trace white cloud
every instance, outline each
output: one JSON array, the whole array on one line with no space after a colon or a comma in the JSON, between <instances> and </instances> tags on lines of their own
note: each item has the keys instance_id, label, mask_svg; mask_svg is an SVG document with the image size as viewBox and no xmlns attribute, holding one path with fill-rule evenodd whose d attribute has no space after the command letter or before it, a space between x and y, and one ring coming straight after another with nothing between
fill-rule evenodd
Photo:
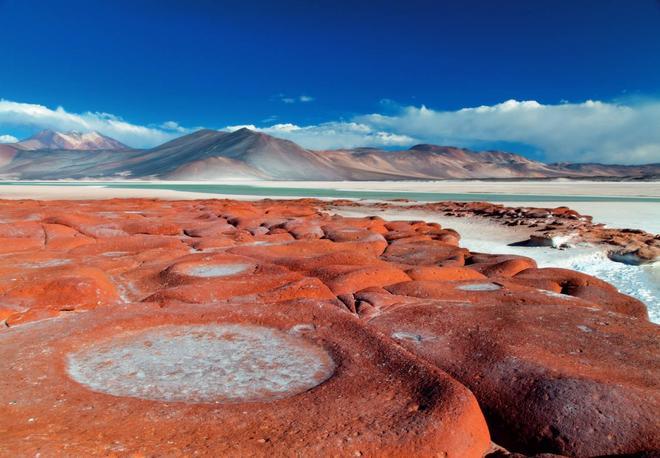
<instances>
[{"instance_id":1,"label":"white cloud","mask_svg":"<svg viewBox=\"0 0 660 458\"><path fill-rule=\"evenodd\" d=\"M15 143L19 140L17 138L11 135L0 135L0 144L5 143Z\"/></svg>"},{"instance_id":2,"label":"white cloud","mask_svg":"<svg viewBox=\"0 0 660 458\"><path fill-rule=\"evenodd\" d=\"M291 96L280 93L272 97L271 100L278 100L286 104L303 103L307 103L312 102L316 99L314 97L307 95Z\"/></svg>"},{"instance_id":3,"label":"white cloud","mask_svg":"<svg viewBox=\"0 0 660 458\"><path fill-rule=\"evenodd\" d=\"M562 103L554 105L546 105L533 101L509 100L492 106L482 106L451 111L438 111L424 107L405 107L400 113L390 116L375 114L356 117L355 121L368 125L372 128L417 138L425 142L471 147L484 147L497 142L506 142L523 144L542 152L549 161L625 163L637 163L660 162L660 102L654 101L627 105L588 100L582 103Z\"/></svg>"},{"instance_id":4,"label":"white cloud","mask_svg":"<svg viewBox=\"0 0 660 458\"><path fill-rule=\"evenodd\" d=\"M191 130L187 128L180 126L177 122L173 121L169 121L162 123L159 127L164 130L171 131L181 133L189 133Z\"/></svg>"},{"instance_id":5,"label":"white cloud","mask_svg":"<svg viewBox=\"0 0 660 458\"><path fill-rule=\"evenodd\" d=\"M368 146L383 147L412 145L416 141L409 136L376 130L365 124L353 122L329 122L316 125L300 126L289 123L276 124L269 127L258 127L251 125L228 126L226 130L233 131L243 128L247 128L281 138L289 139L309 149L332 149Z\"/></svg>"},{"instance_id":6,"label":"white cloud","mask_svg":"<svg viewBox=\"0 0 660 458\"><path fill-rule=\"evenodd\" d=\"M16 102L0 99L0 127L9 126L29 126L43 129L47 128L62 131L76 130L81 131L96 131L116 139L130 146L137 147L149 147L157 145L183 134L192 131L179 125L171 120L159 127L151 127L132 124L112 114L95 112L71 113L60 107L52 109L42 105Z\"/></svg>"},{"instance_id":7,"label":"white cloud","mask_svg":"<svg viewBox=\"0 0 660 458\"><path fill-rule=\"evenodd\" d=\"M294 141L308 148L325 149L362 146L407 147L415 143L431 143L485 149L492 148L498 144L511 144L538 151L549 161L622 163L626 164L660 162L660 101L630 104L612 103L590 100L580 103L542 104L533 100L522 101L508 100L499 104L465 108L453 111L440 111L421 106L402 107L395 115L372 114L357 116L350 121L338 121L306 126L284 123L258 128L253 125L242 126ZM517 151L515 146L506 149Z\"/></svg>"}]
</instances>

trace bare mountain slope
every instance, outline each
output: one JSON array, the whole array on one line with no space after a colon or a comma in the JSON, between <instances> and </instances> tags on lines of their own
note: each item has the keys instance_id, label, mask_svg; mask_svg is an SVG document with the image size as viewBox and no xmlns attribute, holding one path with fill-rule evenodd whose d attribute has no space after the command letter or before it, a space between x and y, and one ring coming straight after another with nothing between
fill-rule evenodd
<instances>
[{"instance_id":1,"label":"bare mountain slope","mask_svg":"<svg viewBox=\"0 0 660 458\"><path fill-rule=\"evenodd\" d=\"M196 171L204 170L203 174L207 179L215 177L222 178L231 177L234 173L231 167L236 168L236 173L242 175L252 174L256 178L285 179L305 179L328 180L339 179L343 176L314 152L304 149L293 142L273 137L244 128L231 133L216 132L217 139L207 148L196 153L194 160L190 160L166 175L170 178L179 179L194 179L198 177Z\"/></svg>"},{"instance_id":2,"label":"bare mountain slope","mask_svg":"<svg viewBox=\"0 0 660 458\"><path fill-rule=\"evenodd\" d=\"M86 151L93 150L126 150L131 148L116 140L96 132L81 133L73 131L64 133L51 130L44 130L31 137L13 145L18 149L25 150L82 150Z\"/></svg>"},{"instance_id":3,"label":"bare mountain slope","mask_svg":"<svg viewBox=\"0 0 660 458\"><path fill-rule=\"evenodd\" d=\"M414 179L479 179L570 178L657 179L660 175L660 164L629 166L594 164L547 164L510 153L496 151L476 152L459 148L431 145L417 145L404 151L388 151L372 148L363 148L326 151L316 151L305 149L293 142L246 129L228 132L203 129L148 150L117 149L122 144L107 137L94 145L115 145L117 148L84 150L74 149L84 143L66 143L67 148L54 149L49 147L63 139L60 135L36 135L31 141L8 145L0 145L0 177L8 179L104 178L119 177L183 180L268 179L275 180L391 180ZM49 148L35 150L38 138Z\"/></svg>"},{"instance_id":4,"label":"bare mountain slope","mask_svg":"<svg viewBox=\"0 0 660 458\"><path fill-rule=\"evenodd\" d=\"M16 148L10 145L4 144L0 144L0 167L4 166L12 161L17 152Z\"/></svg>"},{"instance_id":5,"label":"bare mountain slope","mask_svg":"<svg viewBox=\"0 0 660 458\"><path fill-rule=\"evenodd\" d=\"M331 151L321 153L337 167L352 171L355 177L367 171L378 171L383 175L387 174L392 178L448 179L485 178L544 177L560 175L544 163L530 160L515 154L499 152L490 152L476 153L468 150L450 147L441 147L433 145L418 145L408 150L394 152L370 149Z\"/></svg>"}]
</instances>

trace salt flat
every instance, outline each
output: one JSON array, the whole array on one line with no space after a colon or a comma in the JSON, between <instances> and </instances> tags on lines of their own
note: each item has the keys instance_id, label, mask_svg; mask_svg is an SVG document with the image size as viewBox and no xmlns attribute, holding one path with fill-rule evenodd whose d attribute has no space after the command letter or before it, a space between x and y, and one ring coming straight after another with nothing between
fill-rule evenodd
<instances>
[{"instance_id":1,"label":"salt flat","mask_svg":"<svg viewBox=\"0 0 660 458\"><path fill-rule=\"evenodd\" d=\"M269 187L306 188L381 191L467 193L495 193L510 194L595 196L660 197L660 182L656 181L641 182L623 181L590 181L558 179L551 181L488 181L484 180L454 181L449 180L445 181L242 181L241 184Z\"/></svg>"}]
</instances>

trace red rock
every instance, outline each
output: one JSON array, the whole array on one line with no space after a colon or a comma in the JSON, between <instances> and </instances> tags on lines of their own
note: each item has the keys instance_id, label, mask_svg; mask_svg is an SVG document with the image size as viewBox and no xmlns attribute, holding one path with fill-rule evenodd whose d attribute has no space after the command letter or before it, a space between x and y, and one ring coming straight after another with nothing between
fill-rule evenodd
<instances>
[{"instance_id":1,"label":"red rock","mask_svg":"<svg viewBox=\"0 0 660 458\"><path fill-rule=\"evenodd\" d=\"M330 228L327 226L322 226L325 233L325 237L335 242L352 242L376 238L380 240L385 241L384 237L380 234L364 229L350 227Z\"/></svg>"},{"instance_id":2,"label":"red rock","mask_svg":"<svg viewBox=\"0 0 660 458\"><path fill-rule=\"evenodd\" d=\"M292 221L288 221L282 226L296 239L316 239L321 238L325 235L319 223L305 220L294 220Z\"/></svg>"},{"instance_id":3,"label":"red rock","mask_svg":"<svg viewBox=\"0 0 660 458\"><path fill-rule=\"evenodd\" d=\"M372 456L435 455L481 457L490 446L488 432L477 403L469 391L439 369L426 364L331 304L301 301L273 306L260 303L178 307L161 310L135 305L82 314L74 323L51 321L46 328L19 327L0 334L0 375L5 393L10 393L11 404L5 404L0 422L4 450L16 455L59 455L64 448L71 455L106 455L115 453L119 443L123 454L160 455L198 454L212 456L242 455L283 456L294 452L306 456L336 455L339 447L344 454ZM170 358L173 351L186 353L188 347L177 344L194 338L231 371L240 370L243 378L255 377L247 362L272 361L259 371L259 377L244 387L221 372L198 375L199 358ZM160 386L161 358L188 376L182 378L169 375L168 384ZM298 375L283 385L272 385L285 370ZM236 359L223 358L223 352L230 352ZM240 402L254 395L256 401ZM218 379L210 386L203 382Z\"/></svg>"},{"instance_id":4,"label":"red rock","mask_svg":"<svg viewBox=\"0 0 660 458\"><path fill-rule=\"evenodd\" d=\"M58 224L70 227L83 234L94 238L101 237L109 237L127 235L125 231L121 230L116 222L111 222L101 218L88 215L65 213L45 217L43 222L50 224Z\"/></svg>"},{"instance_id":5,"label":"red rock","mask_svg":"<svg viewBox=\"0 0 660 458\"><path fill-rule=\"evenodd\" d=\"M369 323L396 339L409 350L450 373L474 392L488 420L494 441L512 451L530 454L547 452L571 456L596 456L632 454L660 448L660 427L657 421L657 412L660 408L660 370L657 362L660 355L658 326L637 319L570 304L475 304L471 306L443 301L412 301L406 306L401 304L371 319Z\"/></svg>"},{"instance_id":6,"label":"red rock","mask_svg":"<svg viewBox=\"0 0 660 458\"><path fill-rule=\"evenodd\" d=\"M36 250L44 246L45 240L44 230L39 223L29 221L21 222L0 224L0 253L8 253L32 250Z\"/></svg>"},{"instance_id":7,"label":"red rock","mask_svg":"<svg viewBox=\"0 0 660 458\"><path fill-rule=\"evenodd\" d=\"M610 290L595 286L579 286L571 287L569 286L562 291L566 294L600 305L603 309L647 320L648 318L648 312L646 306L640 301L636 299L618 292L614 293Z\"/></svg>"},{"instance_id":8,"label":"red rock","mask_svg":"<svg viewBox=\"0 0 660 458\"><path fill-rule=\"evenodd\" d=\"M46 309L56 312L60 312L94 308L98 306L117 303L119 299L115 286L101 270L89 267L81 267L61 266L63 267L45 268L29 273L4 291L0 298L4 302L31 309ZM18 320L20 315L14 315L14 319ZM12 325L12 319L6 322Z\"/></svg>"},{"instance_id":9,"label":"red rock","mask_svg":"<svg viewBox=\"0 0 660 458\"><path fill-rule=\"evenodd\" d=\"M197 238L189 242L191 247L196 250L203 251L210 251L218 249L231 247L235 245L235 241L225 237L205 237L201 238Z\"/></svg>"},{"instance_id":10,"label":"red rock","mask_svg":"<svg viewBox=\"0 0 660 458\"><path fill-rule=\"evenodd\" d=\"M187 224L184 228L184 233L191 237L222 237L226 234L230 234L236 231L236 227L228 223L223 219L222 219L207 223L194 225Z\"/></svg>"},{"instance_id":11,"label":"red rock","mask_svg":"<svg viewBox=\"0 0 660 458\"><path fill-rule=\"evenodd\" d=\"M408 243L404 240L392 242L385 251L381 258L386 261L414 266L435 265L452 265L460 266L464 265L464 258L468 251L451 245L436 241L421 241Z\"/></svg>"},{"instance_id":12,"label":"red rock","mask_svg":"<svg viewBox=\"0 0 660 458\"><path fill-rule=\"evenodd\" d=\"M339 244L335 244L328 240L306 240L286 244L239 246L227 251L233 254L237 254L268 262L275 262L279 259L290 258L302 258L311 257L338 251L343 251Z\"/></svg>"},{"instance_id":13,"label":"red rock","mask_svg":"<svg viewBox=\"0 0 660 458\"><path fill-rule=\"evenodd\" d=\"M118 199L92 202L0 202L2 250L9 250L0 260L0 373L3 391L21 402L0 408L0 436L11 455L67 453L77 455L143 454L228 455L323 455L357 451L366 455L483 456L489 443L481 412L468 391L437 368L447 369L478 395L497 437L513 452L553 451L575 455L634 452L653 446L658 427L643 406L657 408L657 343L657 329L645 321L645 306L598 279L562 269L536 269L534 261L524 257L477 254L458 247L459 234L432 223L330 216L331 204L314 200L242 202L228 200L178 201ZM88 378L110 377L119 394L74 382L66 359L101 339L106 349L128 340L126 333L154 326L224 324L267 325L287 336L304 337L299 346L336 363L334 375L318 386L299 386L291 397L264 400L270 389L252 389L249 402L215 404L191 399L152 400L154 383L125 382L146 374L142 368L113 377L106 364L124 371L122 364L154 345L171 345L160 354L175 366L182 361L212 361L221 366L247 348L242 329L229 334L238 341L230 359L187 339L205 339L206 331L194 332L178 344L179 334L145 342L118 357L102 358L82 370ZM535 209L513 209L491 204L441 203L428 208L451 208L459 216L490 215L507 222L531 218ZM174 396L196 396L228 384L214 381L223 371L193 370L208 382L204 387L183 385L168 392ZM577 215L561 209L539 223L555 229ZM611 244L637 243L646 235L619 231ZM185 360L178 352L188 347L196 351L195 356ZM248 357L263 372L271 366ZM175 370L162 379L178 381ZM148 393L148 401L129 393ZM322 367L311 378L325 374ZM120 443L122 451L108 449Z\"/></svg>"},{"instance_id":14,"label":"red rock","mask_svg":"<svg viewBox=\"0 0 660 458\"><path fill-rule=\"evenodd\" d=\"M8 238L0 237L0 253L11 253L15 252L24 251L36 250L42 248L43 244L42 240L33 239L29 238Z\"/></svg>"},{"instance_id":15,"label":"red rock","mask_svg":"<svg viewBox=\"0 0 660 458\"><path fill-rule=\"evenodd\" d=\"M389 266L358 266L330 265L325 267L320 267L311 271L310 274L319 278L326 284L335 295L351 293L372 286L384 286L406 281L410 279L402 270Z\"/></svg>"},{"instance_id":16,"label":"red rock","mask_svg":"<svg viewBox=\"0 0 660 458\"><path fill-rule=\"evenodd\" d=\"M610 284L589 275L564 269L554 268L544 268L542 269L527 269L514 276L513 281L520 279L528 284L535 282L552 282L556 284L561 293L581 298L591 302L604 309L648 320L648 313L645 305L633 298L620 293ZM538 287L542 287L540 283Z\"/></svg>"},{"instance_id":17,"label":"red rock","mask_svg":"<svg viewBox=\"0 0 660 458\"><path fill-rule=\"evenodd\" d=\"M451 245L458 246L460 241L460 235L455 231L451 229L446 229L441 231L433 236L434 239Z\"/></svg>"},{"instance_id":18,"label":"red rock","mask_svg":"<svg viewBox=\"0 0 660 458\"><path fill-rule=\"evenodd\" d=\"M389 221L385 223L385 227L390 231L399 231L401 232L414 231L416 227L420 226L419 222L407 221ZM421 224L424 225L423 221Z\"/></svg>"},{"instance_id":19,"label":"red rock","mask_svg":"<svg viewBox=\"0 0 660 458\"><path fill-rule=\"evenodd\" d=\"M71 250L70 253L75 256L92 256L103 255L110 253L140 252L159 248L177 250L186 247L178 238L163 236L153 236L137 234L132 236L112 237L104 238L93 244L88 244L77 247Z\"/></svg>"},{"instance_id":20,"label":"red rock","mask_svg":"<svg viewBox=\"0 0 660 458\"><path fill-rule=\"evenodd\" d=\"M44 232L41 224L33 221L18 221L13 223L0 223L0 238L8 239L15 238L25 238L43 241L44 237Z\"/></svg>"},{"instance_id":21,"label":"red rock","mask_svg":"<svg viewBox=\"0 0 660 458\"><path fill-rule=\"evenodd\" d=\"M191 303L210 303L235 298L247 298L265 294L285 300L296 296L296 287L299 297L331 299L335 297L325 285L319 282L305 280L303 276L280 266L255 261L254 259L236 255L219 253L217 254L195 254L178 258L176 262L151 275L157 278L156 285L150 284L149 277L142 279L142 290L150 289L154 292L143 300L150 302L155 302L165 305L173 301Z\"/></svg>"},{"instance_id":22,"label":"red rock","mask_svg":"<svg viewBox=\"0 0 660 458\"><path fill-rule=\"evenodd\" d=\"M57 224L42 224L45 235L45 244L47 249L52 250L62 250L67 251L79 246L94 243L94 239L85 235L70 227Z\"/></svg>"},{"instance_id":23,"label":"red rock","mask_svg":"<svg viewBox=\"0 0 660 458\"><path fill-rule=\"evenodd\" d=\"M406 231L391 231L385 234L384 237L389 242L401 240L413 241L424 241L433 240L432 236L425 234L420 234L411 230Z\"/></svg>"},{"instance_id":24,"label":"red rock","mask_svg":"<svg viewBox=\"0 0 660 458\"><path fill-rule=\"evenodd\" d=\"M358 229L363 229L378 233L382 235L386 234L389 231L385 225L387 223L381 218L377 216L362 217L358 218L346 217L335 215L330 217L329 221L324 226L324 228L329 228L336 227L341 228L346 227L350 227Z\"/></svg>"},{"instance_id":25,"label":"red rock","mask_svg":"<svg viewBox=\"0 0 660 458\"><path fill-rule=\"evenodd\" d=\"M412 280L450 281L471 280L477 280L486 279L486 276L472 269L465 267L453 267L447 266L443 267L435 266L422 266L407 270L406 272Z\"/></svg>"},{"instance_id":26,"label":"red rock","mask_svg":"<svg viewBox=\"0 0 660 458\"><path fill-rule=\"evenodd\" d=\"M161 222L143 219L136 221L132 221L121 226L123 230L129 234L167 235L178 235L182 233L182 229L176 224L168 222Z\"/></svg>"},{"instance_id":27,"label":"red rock","mask_svg":"<svg viewBox=\"0 0 660 458\"><path fill-rule=\"evenodd\" d=\"M533 259L527 257L514 255L494 255L472 254L466 261L467 267L475 270L489 277L511 277L521 272L526 269L538 267L536 263Z\"/></svg>"}]
</instances>

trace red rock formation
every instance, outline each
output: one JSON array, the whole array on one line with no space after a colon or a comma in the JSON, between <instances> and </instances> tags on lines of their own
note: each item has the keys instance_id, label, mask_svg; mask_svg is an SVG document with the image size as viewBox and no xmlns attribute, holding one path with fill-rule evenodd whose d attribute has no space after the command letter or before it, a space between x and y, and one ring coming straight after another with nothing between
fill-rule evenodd
<instances>
[{"instance_id":1,"label":"red rock formation","mask_svg":"<svg viewBox=\"0 0 660 458\"><path fill-rule=\"evenodd\" d=\"M658 327L647 322L645 305L598 279L563 269L539 269L531 258L475 253L459 246L460 237L455 231L422 221L385 221L380 218L346 218L321 211L328 204L312 200L241 202L227 200L171 201L120 199L91 202L0 201L0 339L0 379L7 402L0 405L1 449L12 455L200 454L205 455L400 455L480 457L489 449L489 437L481 406L494 440L514 452L587 456L636 453L660 447L656 410L660 407ZM455 212L577 221L583 218L568 209L513 211L488 204L454 205Z\"/></svg>"},{"instance_id":2,"label":"red rock formation","mask_svg":"<svg viewBox=\"0 0 660 458\"><path fill-rule=\"evenodd\" d=\"M660 448L657 413L660 407L658 355L660 351L657 326L619 314L608 314L574 305L570 301L539 304L534 303L498 305L490 301L463 303L439 300L400 305L372 319L370 323L398 341L412 352L445 370L472 390L482 406L495 441L512 450L528 453L550 452L570 456L595 456L631 454Z\"/></svg>"},{"instance_id":3,"label":"red rock formation","mask_svg":"<svg viewBox=\"0 0 660 458\"><path fill-rule=\"evenodd\" d=\"M463 218L474 217L486 218L490 221L495 221L507 226L518 226L533 229L532 233L527 240L520 240L519 245L560 247L582 242L607 246L611 260L635 265L656 262L660 257L660 235L634 229L625 229L606 228L601 224L593 223L591 216L583 215L566 207L558 207L553 209L529 207L507 207L503 205L485 202L459 202L450 201L424 204L414 203L406 203L403 208L438 213L446 216ZM403 206L398 203L382 202L367 206L376 209L399 209ZM326 205L330 206L363 206L353 201L337 200ZM403 232L402 235L391 235L397 237L413 235L409 232Z\"/></svg>"},{"instance_id":4,"label":"red rock formation","mask_svg":"<svg viewBox=\"0 0 660 458\"><path fill-rule=\"evenodd\" d=\"M489 446L489 434L476 400L466 388L437 368L422 361L330 303L297 301L274 304L265 303L192 305L162 309L136 304L101 309L72 319L55 320L47 327L20 327L0 335L0 377L7 400L1 407L0 424L3 450L14 455L43 454L89 456L120 454L160 455L247 456L330 456L338 453L351 456L482 456ZM160 378L162 368L150 363L161 347L180 352L183 358L172 370L207 369L186 344L193 338L217 352L231 351L234 357L242 355L231 339L241 339L247 362L239 360L224 365L249 381L248 388L232 377L220 378L225 384L209 386L204 383L210 374L191 372L184 381L173 376ZM219 323L232 332L211 342L203 337ZM94 364L117 351L124 355L122 361L106 360L113 372ZM199 396L233 396L233 402L194 402ZM250 360L265 364L255 372L249 365ZM306 370L312 364L324 372L317 375ZM308 390L288 392L306 382ZM130 385L145 386L133 396ZM175 338L181 348L167 346ZM241 401L252 396L260 396L258 401ZM167 327L182 330L173 336ZM147 341L137 339L147 330ZM114 372L127 375L113 379Z\"/></svg>"}]
</instances>

